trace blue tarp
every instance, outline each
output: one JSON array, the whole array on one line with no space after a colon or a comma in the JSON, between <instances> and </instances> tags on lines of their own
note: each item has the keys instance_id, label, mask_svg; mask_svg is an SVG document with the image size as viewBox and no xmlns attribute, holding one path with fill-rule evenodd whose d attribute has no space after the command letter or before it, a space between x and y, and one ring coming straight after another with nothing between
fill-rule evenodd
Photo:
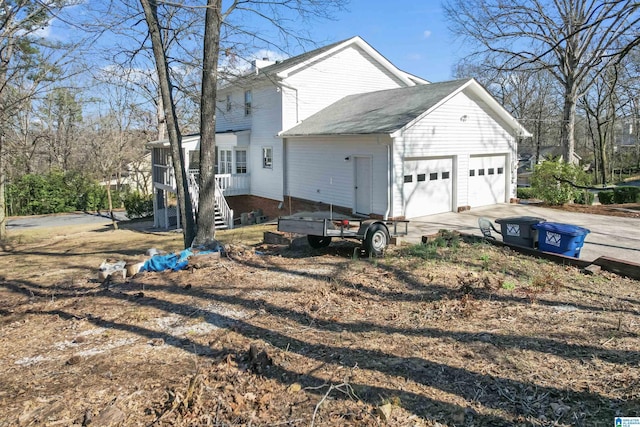
<instances>
[{"instance_id":1,"label":"blue tarp","mask_svg":"<svg viewBox=\"0 0 640 427\"><path fill-rule=\"evenodd\" d=\"M195 253L190 249L185 249L179 253L175 253L164 255L156 255L147 260L141 268L140 271L159 272L170 270L176 271L181 270L187 267L189 257L196 255L203 255L212 253L217 251L210 250L204 251L199 251Z\"/></svg>"}]
</instances>

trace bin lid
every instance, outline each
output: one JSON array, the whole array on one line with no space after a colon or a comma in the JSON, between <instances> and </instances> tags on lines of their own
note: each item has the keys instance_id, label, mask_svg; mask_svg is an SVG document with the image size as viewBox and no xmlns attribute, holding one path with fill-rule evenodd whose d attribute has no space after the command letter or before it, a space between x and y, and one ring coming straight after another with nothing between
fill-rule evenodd
<instances>
[{"instance_id":1,"label":"bin lid","mask_svg":"<svg viewBox=\"0 0 640 427\"><path fill-rule=\"evenodd\" d=\"M546 219L537 217L527 216L521 216L517 217L499 218L494 221L499 224L517 224L532 225L540 223L546 221Z\"/></svg>"},{"instance_id":2,"label":"bin lid","mask_svg":"<svg viewBox=\"0 0 640 427\"><path fill-rule=\"evenodd\" d=\"M561 234L573 236L577 236L589 234L590 230L576 225L560 223L550 222L543 222L538 224L533 225L533 227L539 230L549 231L554 232Z\"/></svg>"}]
</instances>

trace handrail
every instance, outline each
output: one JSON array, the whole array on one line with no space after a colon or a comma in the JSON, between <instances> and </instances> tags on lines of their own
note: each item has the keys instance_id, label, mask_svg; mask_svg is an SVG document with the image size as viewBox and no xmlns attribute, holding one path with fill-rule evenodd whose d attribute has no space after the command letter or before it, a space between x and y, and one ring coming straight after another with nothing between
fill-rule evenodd
<instances>
[{"instance_id":1,"label":"handrail","mask_svg":"<svg viewBox=\"0 0 640 427\"><path fill-rule=\"evenodd\" d=\"M198 211L199 201L199 184L195 174L189 171L188 175L189 189L189 193L191 198L193 210L194 215L196 215Z\"/></svg>"},{"instance_id":2,"label":"handrail","mask_svg":"<svg viewBox=\"0 0 640 427\"><path fill-rule=\"evenodd\" d=\"M215 181L215 201L221 214L224 221L229 229L233 229L234 224L233 211L229 206L224 195L222 190L219 185L217 181Z\"/></svg>"},{"instance_id":3,"label":"handrail","mask_svg":"<svg viewBox=\"0 0 640 427\"><path fill-rule=\"evenodd\" d=\"M215 180L215 202L224 222L230 230L234 227L233 211L228 204L222 190L218 184L217 180ZM195 172L191 170L189 172L189 193L193 204L194 214L197 214L199 201L199 186L198 179Z\"/></svg>"}]
</instances>

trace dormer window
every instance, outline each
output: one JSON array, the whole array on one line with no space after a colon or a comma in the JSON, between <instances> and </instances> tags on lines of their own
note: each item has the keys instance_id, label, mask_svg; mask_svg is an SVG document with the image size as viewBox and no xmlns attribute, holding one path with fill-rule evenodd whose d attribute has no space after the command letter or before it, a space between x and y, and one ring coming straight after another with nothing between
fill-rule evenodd
<instances>
[{"instance_id":1,"label":"dormer window","mask_svg":"<svg viewBox=\"0 0 640 427\"><path fill-rule=\"evenodd\" d=\"M245 116L247 116L251 115L252 99L252 94L250 90L246 90L244 94L244 96Z\"/></svg>"}]
</instances>

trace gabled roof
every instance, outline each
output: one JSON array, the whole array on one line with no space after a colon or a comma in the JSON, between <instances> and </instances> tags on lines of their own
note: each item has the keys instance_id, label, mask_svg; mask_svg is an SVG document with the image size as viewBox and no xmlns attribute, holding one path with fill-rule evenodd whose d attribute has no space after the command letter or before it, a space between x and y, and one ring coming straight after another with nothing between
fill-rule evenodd
<instances>
[{"instance_id":1,"label":"gabled roof","mask_svg":"<svg viewBox=\"0 0 640 427\"><path fill-rule=\"evenodd\" d=\"M478 96L500 117L525 136L530 134L481 86L473 79L468 80L458 80L352 95L344 98L315 114L288 130L281 132L280 136L287 137L298 136L335 135L392 134L410 125L461 91L468 89Z\"/></svg>"},{"instance_id":2,"label":"gabled roof","mask_svg":"<svg viewBox=\"0 0 640 427\"><path fill-rule=\"evenodd\" d=\"M417 77L400 70L361 38L360 36L355 36L296 56L259 69L255 72L244 75L230 81L228 85L241 84L247 85L249 82L264 78L275 79L284 79L296 71L316 62L350 45L355 45L361 48L384 68L394 75L408 86L412 86L426 81Z\"/></svg>"}]
</instances>

